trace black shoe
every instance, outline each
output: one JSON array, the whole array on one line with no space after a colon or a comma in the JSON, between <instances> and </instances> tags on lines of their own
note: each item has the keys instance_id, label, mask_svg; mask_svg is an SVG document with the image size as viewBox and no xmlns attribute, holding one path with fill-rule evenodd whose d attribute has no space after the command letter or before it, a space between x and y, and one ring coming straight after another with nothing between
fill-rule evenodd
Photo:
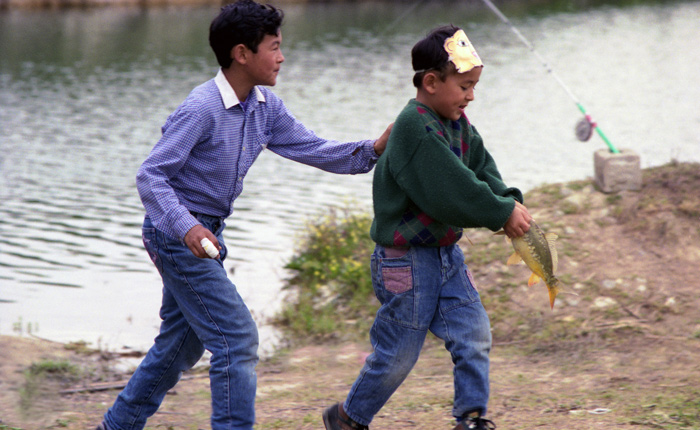
<instances>
[{"instance_id":1,"label":"black shoe","mask_svg":"<svg viewBox=\"0 0 700 430\"><path fill-rule=\"evenodd\" d=\"M491 420L485 419L481 417L468 417L459 423L453 430L496 430L496 425Z\"/></svg>"},{"instance_id":2,"label":"black shoe","mask_svg":"<svg viewBox=\"0 0 700 430\"><path fill-rule=\"evenodd\" d=\"M329 407L323 413L323 419L326 430L369 430L369 427L355 422L345 413L340 403L338 403Z\"/></svg>"},{"instance_id":3,"label":"black shoe","mask_svg":"<svg viewBox=\"0 0 700 430\"><path fill-rule=\"evenodd\" d=\"M96 430L109 430L109 428L105 422L101 422L97 427Z\"/></svg>"}]
</instances>

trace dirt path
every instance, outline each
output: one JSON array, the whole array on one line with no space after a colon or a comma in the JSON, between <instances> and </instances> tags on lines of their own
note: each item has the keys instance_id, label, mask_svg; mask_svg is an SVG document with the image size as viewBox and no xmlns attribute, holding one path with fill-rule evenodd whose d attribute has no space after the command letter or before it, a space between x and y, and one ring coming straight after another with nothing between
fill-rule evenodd
<instances>
[{"instance_id":1,"label":"dirt path","mask_svg":"<svg viewBox=\"0 0 700 430\"><path fill-rule=\"evenodd\" d=\"M485 232L469 233L474 246L463 244L493 326L492 381L489 417L502 429L700 429L700 296L697 291L700 271L700 165L682 164L646 171L642 192L605 195L596 192L586 181L544 187L529 194L526 201L542 229L559 234L560 278L576 295L560 295L552 311L543 285L526 288L528 272L524 267L506 267L503 262L511 252L507 244ZM115 398L119 390L58 394L66 388L125 378L112 371L104 354L66 350L63 346L32 339L0 336L0 429L92 429ZM365 341L297 347L259 365L258 422L256 429L322 429L321 410L344 397L370 349ZM438 341L431 336L414 371L372 423L371 429L450 429L452 395L451 360ZM199 370L179 383L147 427L153 429L208 429L210 394L205 370ZM32 364L49 362L51 371L29 376ZM60 370L56 363L72 363L75 367Z\"/></svg>"}]
</instances>

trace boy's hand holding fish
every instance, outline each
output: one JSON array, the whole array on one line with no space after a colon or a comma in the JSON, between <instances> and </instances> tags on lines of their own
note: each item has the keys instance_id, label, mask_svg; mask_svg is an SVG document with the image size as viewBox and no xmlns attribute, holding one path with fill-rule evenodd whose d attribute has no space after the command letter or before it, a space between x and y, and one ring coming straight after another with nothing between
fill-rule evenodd
<instances>
[{"instance_id":1,"label":"boy's hand holding fish","mask_svg":"<svg viewBox=\"0 0 700 430\"><path fill-rule=\"evenodd\" d=\"M550 300L550 305L553 309L554 302L558 293L562 292L562 288L559 281L554 273L557 268L558 259L555 244L558 235L551 233L545 234L539 227L532 218L530 218L529 227L525 234L519 236L513 237L508 233L504 225L504 231L495 234L508 234L515 252L507 259L507 264L511 265L523 262L533 271L528 281L528 286L531 286L543 280L547 286Z\"/></svg>"},{"instance_id":2,"label":"boy's hand holding fish","mask_svg":"<svg viewBox=\"0 0 700 430\"><path fill-rule=\"evenodd\" d=\"M505 234L511 239L513 239L522 236L527 233L530 227L530 222L532 221L532 217L529 213L526 207L516 200L514 209L506 223L503 227Z\"/></svg>"}]
</instances>

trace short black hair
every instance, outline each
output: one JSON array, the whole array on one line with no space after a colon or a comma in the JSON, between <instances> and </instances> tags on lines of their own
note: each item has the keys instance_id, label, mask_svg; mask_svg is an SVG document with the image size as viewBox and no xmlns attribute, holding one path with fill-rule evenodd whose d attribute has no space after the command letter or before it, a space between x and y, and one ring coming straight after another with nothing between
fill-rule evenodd
<instances>
[{"instance_id":1,"label":"short black hair","mask_svg":"<svg viewBox=\"0 0 700 430\"><path fill-rule=\"evenodd\" d=\"M278 35L284 16L283 11L270 5L264 5L251 0L240 0L222 7L218 16L214 18L210 26L209 41L219 64L223 68L229 68L232 62L231 53L232 47L242 43L256 54L259 45L266 35Z\"/></svg>"},{"instance_id":2,"label":"short black hair","mask_svg":"<svg viewBox=\"0 0 700 430\"><path fill-rule=\"evenodd\" d=\"M424 74L432 70L437 71L441 80L444 80L447 74L452 70L456 70L452 62L449 61L449 57L444 47L445 40L455 34L460 28L453 25L445 25L432 30L421 40L415 44L411 51L412 65L415 72L413 79L413 83L416 88L420 88Z\"/></svg>"}]
</instances>

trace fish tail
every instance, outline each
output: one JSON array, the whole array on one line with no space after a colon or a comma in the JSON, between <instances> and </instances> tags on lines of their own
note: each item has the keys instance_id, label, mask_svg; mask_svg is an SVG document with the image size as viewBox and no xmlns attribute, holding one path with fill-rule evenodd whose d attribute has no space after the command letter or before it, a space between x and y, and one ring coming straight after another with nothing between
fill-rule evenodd
<instances>
[{"instance_id":1,"label":"fish tail","mask_svg":"<svg viewBox=\"0 0 700 430\"><path fill-rule=\"evenodd\" d=\"M578 296L578 293L562 286L560 282L557 278L553 278L555 279L549 283L546 283L548 289L550 301L550 305L553 310L554 301L558 294L562 293L566 294L570 294Z\"/></svg>"},{"instance_id":2,"label":"fish tail","mask_svg":"<svg viewBox=\"0 0 700 430\"><path fill-rule=\"evenodd\" d=\"M550 304L552 310L553 309L554 303L557 296L562 290L562 289L559 282L556 278L551 284L547 284L548 291L550 300Z\"/></svg>"}]
</instances>

